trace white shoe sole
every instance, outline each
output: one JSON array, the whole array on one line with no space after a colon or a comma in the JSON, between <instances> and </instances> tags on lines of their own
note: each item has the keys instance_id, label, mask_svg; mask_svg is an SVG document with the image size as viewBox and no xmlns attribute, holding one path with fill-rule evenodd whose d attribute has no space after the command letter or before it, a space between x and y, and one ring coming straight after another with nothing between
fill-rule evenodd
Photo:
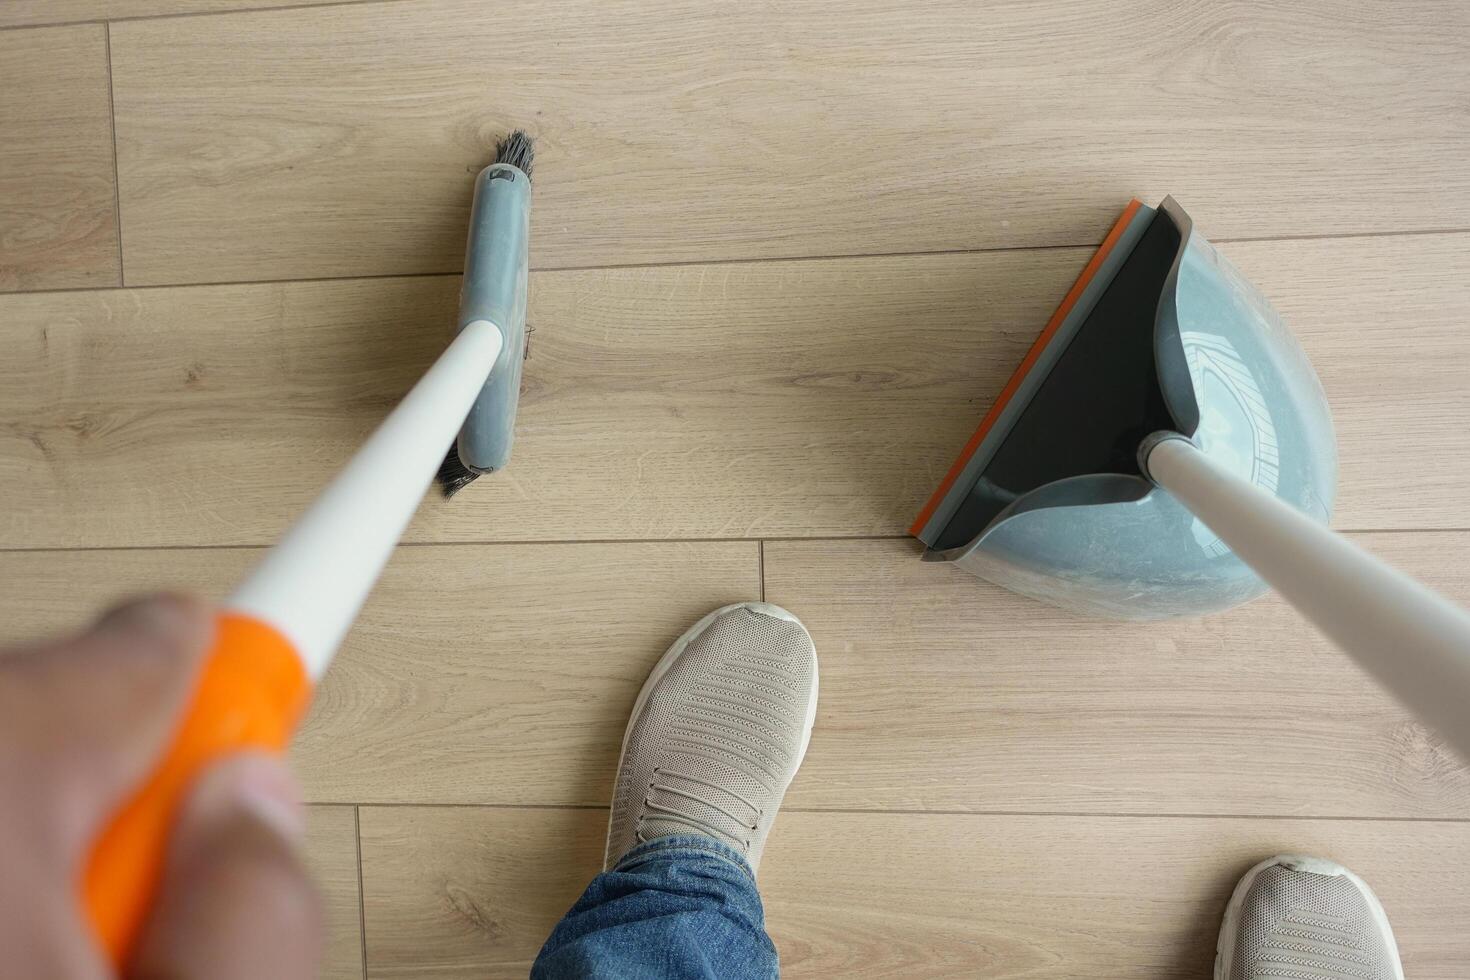
<instances>
[{"instance_id":1,"label":"white shoe sole","mask_svg":"<svg viewBox=\"0 0 1470 980\"><path fill-rule=\"evenodd\" d=\"M742 608L797 624L807 634L813 659L813 666L809 701L799 753L792 774L792 779L799 769L807 750L814 725L818 696L818 665L815 645L805 627L795 615L781 607L761 601L748 601L720 607L703 617L681 635L660 658L641 689L630 714L618 756L618 764L610 800L615 803L622 765L635 722L640 716L652 691L691 642L711 626L716 619L728 613ZM611 867L610 855L613 815L610 807L607 837L604 853L604 872ZM782 796L791 783L789 779L781 788Z\"/></svg>"},{"instance_id":2,"label":"white shoe sole","mask_svg":"<svg viewBox=\"0 0 1470 980\"><path fill-rule=\"evenodd\" d=\"M1270 867L1281 865L1292 870L1334 877L1346 877L1366 899L1375 924L1380 930L1391 956L1395 980L1404 980L1403 969L1396 942L1385 911L1378 899L1363 879L1341 865L1326 859L1294 854L1282 854L1267 859L1252 867L1242 878L1236 887L1227 906L1219 936L1213 976L1214 980L1228 980L1234 965L1234 955L1244 901L1256 876Z\"/></svg>"}]
</instances>

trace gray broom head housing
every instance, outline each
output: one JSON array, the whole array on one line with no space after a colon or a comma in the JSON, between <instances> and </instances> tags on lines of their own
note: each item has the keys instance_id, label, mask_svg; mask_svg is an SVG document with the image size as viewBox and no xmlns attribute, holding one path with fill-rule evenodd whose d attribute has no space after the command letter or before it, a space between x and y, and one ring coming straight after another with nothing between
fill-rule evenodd
<instances>
[{"instance_id":1,"label":"gray broom head housing","mask_svg":"<svg viewBox=\"0 0 1470 980\"><path fill-rule=\"evenodd\" d=\"M500 329L505 340L498 358L439 471L437 481L448 498L481 475L501 469L509 462L526 348L529 224L531 197L530 180L534 154L532 141L526 133L517 130L497 146L497 160L477 175L467 245L457 330L476 320L488 320Z\"/></svg>"}]
</instances>

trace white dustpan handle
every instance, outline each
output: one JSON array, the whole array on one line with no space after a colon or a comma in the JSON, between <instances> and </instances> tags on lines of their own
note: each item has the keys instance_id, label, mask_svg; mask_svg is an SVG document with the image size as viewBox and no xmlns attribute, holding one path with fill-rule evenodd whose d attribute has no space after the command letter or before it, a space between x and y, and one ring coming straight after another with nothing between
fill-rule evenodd
<instances>
[{"instance_id":1,"label":"white dustpan handle","mask_svg":"<svg viewBox=\"0 0 1470 980\"><path fill-rule=\"evenodd\" d=\"M1186 439L1178 435L1145 443L1143 465L1153 481L1174 495L1294 607L1470 760L1470 613L1388 565L1273 496L1221 467Z\"/></svg>"}]
</instances>

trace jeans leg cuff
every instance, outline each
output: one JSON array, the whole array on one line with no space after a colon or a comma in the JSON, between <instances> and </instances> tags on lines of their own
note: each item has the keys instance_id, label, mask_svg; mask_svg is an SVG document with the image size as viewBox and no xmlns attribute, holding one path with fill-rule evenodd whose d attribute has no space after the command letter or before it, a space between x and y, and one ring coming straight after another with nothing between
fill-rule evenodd
<instances>
[{"instance_id":1,"label":"jeans leg cuff","mask_svg":"<svg viewBox=\"0 0 1470 980\"><path fill-rule=\"evenodd\" d=\"M749 864L740 852L718 840L700 835L681 835L658 838L638 845L626 853L613 867L612 871L628 871L653 857L715 857L733 865L754 883L755 877Z\"/></svg>"}]
</instances>

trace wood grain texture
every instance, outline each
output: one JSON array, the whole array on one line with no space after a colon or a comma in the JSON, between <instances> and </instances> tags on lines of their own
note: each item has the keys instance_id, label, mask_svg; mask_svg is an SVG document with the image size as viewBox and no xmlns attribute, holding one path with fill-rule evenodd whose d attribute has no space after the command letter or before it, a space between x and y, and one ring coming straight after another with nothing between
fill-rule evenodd
<instances>
[{"instance_id":1,"label":"wood grain texture","mask_svg":"<svg viewBox=\"0 0 1470 980\"><path fill-rule=\"evenodd\" d=\"M548 267L1095 243L1127 197L1176 195L1215 238L1470 227L1470 138L1461 109L1470 92L1470 8L1456 0L1321 0L1292 4L1174 0L1011 2L853 0L835 17L830 3L710 4L692 0L507 0L432 0L117 23L112 42L127 269L130 285L452 271L459 269L472 174L485 164L496 134L524 125L539 137L533 264Z\"/></svg>"},{"instance_id":2,"label":"wood grain texture","mask_svg":"<svg viewBox=\"0 0 1470 980\"><path fill-rule=\"evenodd\" d=\"M291 754L309 800L323 802L605 802L629 710L647 673L672 641L711 608L759 597L757 544L751 543L400 547L321 687ZM115 597L161 588L186 588L211 596L224 596L259 553L245 549L0 553L0 646L76 627Z\"/></svg>"},{"instance_id":3,"label":"wood grain texture","mask_svg":"<svg viewBox=\"0 0 1470 980\"><path fill-rule=\"evenodd\" d=\"M920 563L917 543L902 541L766 542L764 549L765 596L800 615L814 636L822 666L822 694L803 781L792 791L792 804L805 807L1133 813L1293 814L1319 816L1463 816L1470 801L1470 768L1274 596L1205 620L1123 624L1077 618L983 582L952 566ZM1354 534L1354 540L1463 603L1470 599L1464 534Z\"/></svg>"},{"instance_id":4,"label":"wood grain texture","mask_svg":"<svg viewBox=\"0 0 1470 980\"><path fill-rule=\"evenodd\" d=\"M307 832L303 854L320 890L326 928L326 938L321 975L322 980L363 980L361 914L360 906L356 817L352 806L309 806L307 810Z\"/></svg>"},{"instance_id":5,"label":"wood grain texture","mask_svg":"<svg viewBox=\"0 0 1470 980\"><path fill-rule=\"evenodd\" d=\"M1094 978L1101 977L1198 978L1208 975L1223 907L1238 877L1258 859L1291 850L1330 855L1365 876L1384 904L1400 943L1407 974L1422 980L1461 978L1470 950L1462 918L1470 893L1470 824L1236 819L782 813L761 866L761 890L785 977L893 977ZM374 978L523 977L546 935L599 867L606 810L366 808L361 813L369 971Z\"/></svg>"},{"instance_id":6,"label":"wood grain texture","mask_svg":"<svg viewBox=\"0 0 1470 980\"><path fill-rule=\"evenodd\" d=\"M1470 528L1470 434L1464 422L1470 418L1470 329L1470 280L1459 271L1470 267L1470 236L1373 237L1333 242L1234 243L1222 249L1272 302L1307 353L1323 385L1333 418L1339 447L1338 498L1332 522L1339 528Z\"/></svg>"},{"instance_id":7,"label":"wood grain texture","mask_svg":"<svg viewBox=\"0 0 1470 980\"><path fill-rule=\"evenodd\" d=\"M538 273L532 276L532 335L512 466L447 503L431 498L407 533L415 541L847 536L903 533L1088 256L1087 248L1012 252ZM440 352L455 311L456 277L0 296L8 356L0 361L0 483L11 491L0 516L0 548L269 543ZM1225 250L1279 307L1321 373L1336 419L1341 465L1337 526L1347 528L1469 528L1470 389L1464 382L1470 319L1470 234L1235 244Z\"/></svg>"},{"instance_id":8,"label":"wood grain texture","mask_svg":"<svg viewBox=\"0 0 1470 980\"><path fill-rule=\"evenodd\" d=\"M804 777L792 791L791 804L802 808L1404 817L1460 817L1470 803L1470 771L1283 605L1271 599L1205 621L1135 626L1075 620L946 567L921 564L908 541L766 542L766 597L797 612L814 632L822 664L823 696ZM670 642L704 612L760 593L754 542L401 547L320 691L292 755L310 800L321 802L599 805L605 803L629 709L647 673ZM109 597L173 585L220 596L246 568L255 553L241 549L7 553L0 556L0 643L38 636L81 622ZM1463 533L1356 535L1357 540L1462 602L1470 597Z\"/></svg>"},{"instance_id":9,"label":"wood grain texture","mask_svg":"<svg viewBox=\"0 0 1470 980\"><path fill-rule=\"evenodd\" d=\"M336 3L342 0L0 0L0 28L37 26L138 18L303 6L319 3Z\"/></svg>"},{"instance_id":10,"label":"wood grain texture","mask_svg":"<svg viewBox=\"0 0 1470 980\"><path fill-rule=\"evenodd\" d=\"M600 867L607 824L606 809L550 809L442 807L366 807L361 810L365 925L369 975L377 980L403 977L525 977L532 961L551 929Z\"/></svg>"},{"instance_id":11,"label":"wood grain texture","mask_svg":"<svg viewBox=\"0 0 1470 980\"><path fill-rule=\"evenodd\" d=\"M0 291L120 285L106 33L101 25L0 33Z\"/></svg>"}]
</instances>

